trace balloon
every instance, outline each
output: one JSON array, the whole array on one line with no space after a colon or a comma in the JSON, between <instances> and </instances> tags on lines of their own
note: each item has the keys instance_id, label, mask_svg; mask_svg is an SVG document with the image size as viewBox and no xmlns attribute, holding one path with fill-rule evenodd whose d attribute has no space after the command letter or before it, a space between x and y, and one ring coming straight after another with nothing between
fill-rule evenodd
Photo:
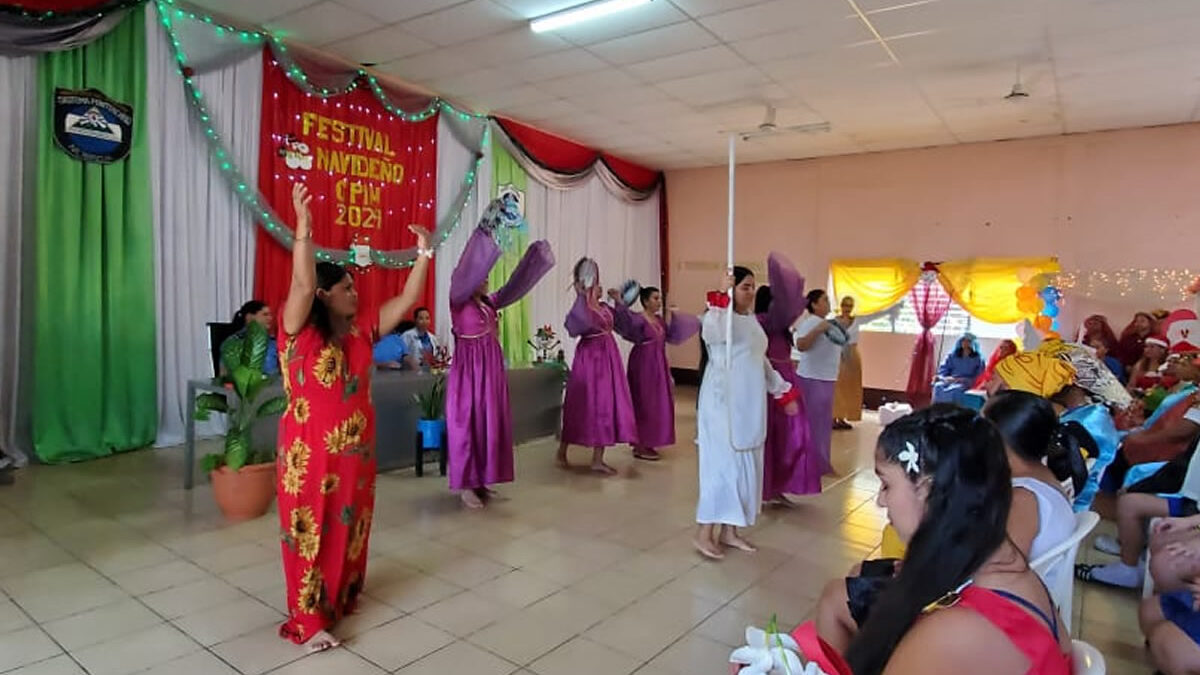
<instances>
[{"instance_id":1,"label":"balloon","mask_svg":"<svg viewBox=\"0 0 1200 675\"><path fill-rule=\"evenodd\" d=\"M1038 273L1036 268L1028 267L1019 267L1015 276L1024 284L1028 284Z\"/></svg>"},{"instance_id":2,"label":"balloon","mask_svg":"<svg viewBox=\"0 0 1200 675\"><path fill-rule=\"evenodd\" d=\"M1060 311L1058 307L1053 305L1048 305L1043 309L1043 314L1048 317L1053 318L1058 316Z\"/></svg>"},{"instance_id":3,"label":"balloon","mask_svg":"<svg viewBox=\"0 0 1200 675\"><path fill-rule=\"evenodd\" d=\"M1019 298L1017 302L1018 310L1024 314L1030 315L1039 313L1040 308L1039 302L1035 299L1031 298Z\"/></svg>"},{"instance_id":4,"label":"balloon","mask_svg":"<svg viewBox=\"0 0 1200 675\"><path fill-rule=\"evenodd\" d=\"M1042 332L1050 330L1052 326L1052 320L1050 317L1043 315L1038 315L1033 322L1036 329Z\"/></svg>"},{"instance_id":5,"label":"balloon","mask_svg":"<svg viewBox=\"0 0 1200 675\"><path fill-rule=\"evenodd\" d=\"M1058 319L1054 319L1051 324L1051 330L1056 332L1060 330L1060 323Z\"/></svg>"},{"instance_id":6,"label":"balloon","mask_svg":"<svg viewBox=\"0 0 1200 675\"><path fill-rule=\"evenodd\" d=\"M1023 300L1027 299L1031 300L1037 297L1037 291L1032 287L1027 285L1023 285L1016 290L1016 296L1019 300Z\"/></svg>"},{"instance_id":7,"label":"balloon","mask_svg":"<svg viewBox=\"0 0 1200 675\"><path fill-rule=\"evenodd\" d=\"M1052 304L1058 300L1058 294L1056 289L1051 286L1046 286L1040 293L1040 297L1048 304Z\"/></svg>"}]
</instances>

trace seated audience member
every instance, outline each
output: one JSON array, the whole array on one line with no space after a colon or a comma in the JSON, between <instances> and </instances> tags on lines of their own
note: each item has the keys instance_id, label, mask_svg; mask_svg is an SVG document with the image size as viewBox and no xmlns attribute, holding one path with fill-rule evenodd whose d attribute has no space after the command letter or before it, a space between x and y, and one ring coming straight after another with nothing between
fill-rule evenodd
<instances>
[{"instance_id":1,"label":"seated audience member","mask_svg":"<svg viewBox=\"0 0 1200 675\"><path fill-rule=\"evenodd\" d=\"M1143 600L1139 613L1139 623L1145 636L1153 663L1163 675L1193 675L1200 672L1200 594L1200 515L1183 518L1169 518L1159 523L1152 537L1150 571L1157 590L1156 594Z\"/></svg>"},{"instance_id":2,"label":"seated audience member","mask_svg":"<svg viewBox=\"0 0 1200 675\"><path fill-rule=\"evenodd\" d=\"M1024 554L1010 541L1007 528L1013 491L1003 441L993 425L974 412L953 406L935 405L895 421L881 432L876 453L876 472L881 482L878 502L909 547L894 579L881 591L844 655L854 675L931 672L992 674L1070 675L1072 646L1043 583L1030 568Z\"/></svg>"},{"instance_id":3,"label":"seated audience member","mask_svg":"<svg viewBox=\"0 0 1200 675\"><path fill-rule=\"evenodd\" d=\"M934 403L955 403L963 406L965 401L964 394L973 387L976 380L984 370L984 365L977 339L971 333L965 333L957 342L953 351L945 359L939 370L933 386L932 399Z\"/></svg>"},{"instance_id":4,"label":"seated audience member","mask_svg":"<svg viewBox=\"0 0 1200 675\"><path fill-rule=\"evenodd\" d=\"M1086 472L1078 449L1068 435L1064 434L1052 406L1043 398L1024 392L1002 392L989 401L982 414L999 430L1012 478L1011 505L1007 523L1008 540L1029 560L1037 558L1071 535L1075 523L1072 508L1061 488L1062 480L1082 481ZM831 582L824 591L818 604L817 625L820 635L840 652L845 650L872 609L877 594L888 585L899 565L896 560L868 560L851 572L852 577ZM1071 574L1069 569L1051 570L1050 575Z\"/></svg>"},{"instance_id":5,"label":"seated audience member","mask_svg":"<svg viewBox=\"0 0 1200 675\"><path fill-rule=\"evenodd\" d=\"M229 365L234 350L240 348L245 336L246 327L249 321L257 322L265 328L269 336L266 356L263 366L263 373L267 375L278 375L280 371L277 346L275 335L276 327L271 308L260 300L252 300L245 303L235 314L231 323L236 332L223 341L220 348L221 355L222 373L228 373L231 369Z\"/></svg>"},{"instance_id":6,"label":"seated audience member","mask_svg":"<svg viewBox=\"0 0 1200 675\"><path fill-rule=\"evenodd\" d=\"M1164 364L1169 344L1165 335L1154 335L1144 339L1143 353L1130 369L1127 384L1131 391L1138 392L1146 392L1158 385L1161 379L1160 368Z\"/></svg>"},{"instance_id":7,"label":"seated audience member","mask_svg":"<svg viewBox=\"0 0 1200 675\"><path fill-rule=\"evenodd\" d=\"M999 343L989 358L984 372L977 378L972 387L974 389L984 389L993 376L996 365L1002 360L1019 352L1019 349L1014 341L1006 339Z\"/></svg>"},{"instance_id":8,"label":"seated audience member","mask_svg":"<svg viewBox=\"0 0 1200 675\"><path fill-rule=\"evenodd\" d=\"M440 345L436 336L430 331L432 316L429 308L421 307L414 312L414 326L402 334L408 354L412 355L417 367L422 370L428 370L434 354Z\"/></svg>"},{"instance_id":9,"label":"seated audience member","mask_svg":"<svg viewBox=\"0 0 1200 675\"><path fill-rule=\"evenodd\" d=\"M1118 349L1119 342L1106 316L1099 314L1094 314L1085 319L1076 337L1077 343L1091 346L1093 341L1098 341L1102 343L1107 351L1111 353Z\"/></svg>"},{"instance_id":10,"label":"seated audience member","mask_svg":"<svg viewBox=\"0 0 1200 675\"><path fill-rule=\"evenodd\" d=\"M413 327L413 322L406 321L400 323L392 333L384 336L373 346L373 359L376 366L380 368L396 370L406 369L411 370L416 368L417 364L416 358L409 350L403 334Z\"/></svg>"},{"instance_id":11,"label":"seated audience member","mask_svg":"<svg viewBox=\"0 0 1200 675\"><path fill-rule=\"evenodd\" d=\"M1143 354L1145 340L1155 333L1158 323L1152 314L1143 311L1136 313L1130 324L1123 330L1114 354L1126 368L1131 368Z\"/></svg>"},{"instance_id":12,"label":"seated audience member","mask_svg":"<svg viewBox=\"0 0 1200 675\"><path fill-rule=\"evenodd\" d=\"M1152 517L1187 516L1196 513L1196 499L1200 498L1200 462L1195 451L1200 434L1200 403L1194 398L1188 398L1189 405L1178 418L1160 428L1137 433L1184 445L1181 453L1148 478L1131 485L1117 497L1117 513L1119 561L1105 565L1080 565L1076 567L1077 577L1116 586L1134 588L1142 586L1143 574L1140 559L1145 543L1145 525ZM1184 380L1195 380L1200 374L1200 347L1181 341L1172 347L1173 352L1168 362L1168 372ZM1097 547L1111 553L1112 544L1098 537ZM1131 433L1125 443L1136 436Z\"/></svg>"},{"instance_id":13,"label":"seated audience member","mask_svg":"<svg viewBox=\"0 0 1200 675\"><path fill-rule=\"evenodd\" d=\"M1126 384L1126 372L1124 367L1118 359L1111 355L1109 348L1101 338L1093 337L1088 342L1082 343L1094 350L1096 356L1122 384Z\"/></svg>"}]
</instances>

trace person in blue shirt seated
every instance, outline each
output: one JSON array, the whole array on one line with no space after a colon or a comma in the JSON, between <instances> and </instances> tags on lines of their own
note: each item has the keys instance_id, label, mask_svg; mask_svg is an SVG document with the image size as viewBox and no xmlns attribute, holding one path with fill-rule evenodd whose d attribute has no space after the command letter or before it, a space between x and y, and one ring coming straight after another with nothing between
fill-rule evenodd
<instances>
[{"instance_id":1,"label":"person in blue shirt seated","mask_svg":"<svg viewBox=\"0 0 1200 675\"><path fill-rule=\"evenodd\" d=\"M1123 364L1115 357L1110 354L1107 346L1101 338L1094 337L1089 340L1087 346L1093 349L1098 359L1103 362L1118 380L1123 385L1127 384L1126 372Z\"/></svg>"},{"instance_id":2,"label":"person in blue shirt seated","mask_svg":"<svg viewBox=\"0 0 1200 675\"><path fill-rule=\"evenodd\" d=\"M373 346L373 359L376 366L383 369L400 370L412 370L416 368L417 362L403 337L404 333L413 327L413 321L402 321L392 333L384 336Z\"/></svg>"},{"instance_id":3,"label":"person in blue shirt seated","mask_svg":"<svg viewBox=\"0 0 1200 675\"><path fill-rule=\"evenodd\" d=\"M268 334L268 341L266 357L263 366L263 373L272 376L278 375L280 371L277 345L275 335L275 323L271 308L264 302L260 300L252 300L245 303L235 314L231 322L232 326L236 331L222 342L220 349L221 353L221 368L223 373L228 373L229 369L227 365L229 359L228 355L242 343L248 322L257 322L265 328Z\"/></svg>"},{"instance_id":4,"label":"person in blue shirt seated","mask_svg":"<svg viewBox=\"0 0 1200 675\"><path fill-rule=\"evenodd\" d=\"M430 332L432 317L430 310L425 307L419 307L414 314L414 326L402 334L408 352L413 358L417 367L423 370L429 369L432 356L440 346L437 336Z\"/></svg>"},{"instance_id":5,"label":"person in blue shirt seated","mask_svg":"<svg viewBox=\"0 0 1200 675\"><path fill-rule=\"evenodd\" d=\"M976 337L970 333L965 333L958 341L953 352L947 356L940 369L934 383L932 399L934 403L953 403L968 407L965 395L984 370L985 366Z\"/></svg>"}]
</instances>

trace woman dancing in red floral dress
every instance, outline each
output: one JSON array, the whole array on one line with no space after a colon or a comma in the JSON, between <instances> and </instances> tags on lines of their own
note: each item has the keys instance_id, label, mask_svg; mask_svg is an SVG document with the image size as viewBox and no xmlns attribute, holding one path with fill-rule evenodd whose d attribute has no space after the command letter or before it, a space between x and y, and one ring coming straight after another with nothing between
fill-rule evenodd
<instances>
[{"instance_id":1,"label":"woman dancing in red floral dress","mask_svg":"<svg viewBox=\"0 0 1200 675\"><path fill-rule=\"evenodd\" d=\"M291 285L280 323L287 344L280 351L281 374L290 405L280 421L277 467L277 491L289 619L280 627L280 636L319 652L340 644L328 630L353 608L364 581L376 475L374 409L370 397L370 372L374 337L391 332L413 308L424 285L429 260L428 233L410 225L417 238L418 256L401 294L381 305L377 316L357 316L358 299L352 276L341 266L327 262L315 263L307 187L296 183L292 194L297 221Z\"/></svg>"}]
</instances>

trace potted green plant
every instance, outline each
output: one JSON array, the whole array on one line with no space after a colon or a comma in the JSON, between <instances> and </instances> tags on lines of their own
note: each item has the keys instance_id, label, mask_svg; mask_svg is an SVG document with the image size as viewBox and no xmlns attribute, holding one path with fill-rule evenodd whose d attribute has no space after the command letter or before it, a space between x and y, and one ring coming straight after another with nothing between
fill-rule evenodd
<instances>
[{"instance_id":1,"label":"potted green plant","mask_svg":"<svg viewBox=\"0 0 1200 675\"><path fill-rule=\"evenodd\" d=\"M231 520L243 520L258 517L266 513L275 494L274 448L252 448L251 431L257 419L283 413L288 405L286 396L265 396L274 379L262 373L269 340L265 327L256 322L248 322L238 344L223 351L222 358L226 373L219 379L229 391L227 395L205 394L197 398L194 415L197 420L207 420L214 411L227 415L227 428L222 452L207 455L202 460L202 469L210 476L215 500L224 515Z\"/></svg>"},{"instance_id":2,"label":"potted green plant","mask_svg":"<svg viewBox=\"0 0 1200 675\"><path fill-rule=\"evenodd\" d=\"M434 377L431 387L424 393L414 395L420 411L420 418L418 422L418 431L423 449L441 448L446 431L445 410L446 378L443 373L437 373Z\"/></svg>"}]
</instances>

